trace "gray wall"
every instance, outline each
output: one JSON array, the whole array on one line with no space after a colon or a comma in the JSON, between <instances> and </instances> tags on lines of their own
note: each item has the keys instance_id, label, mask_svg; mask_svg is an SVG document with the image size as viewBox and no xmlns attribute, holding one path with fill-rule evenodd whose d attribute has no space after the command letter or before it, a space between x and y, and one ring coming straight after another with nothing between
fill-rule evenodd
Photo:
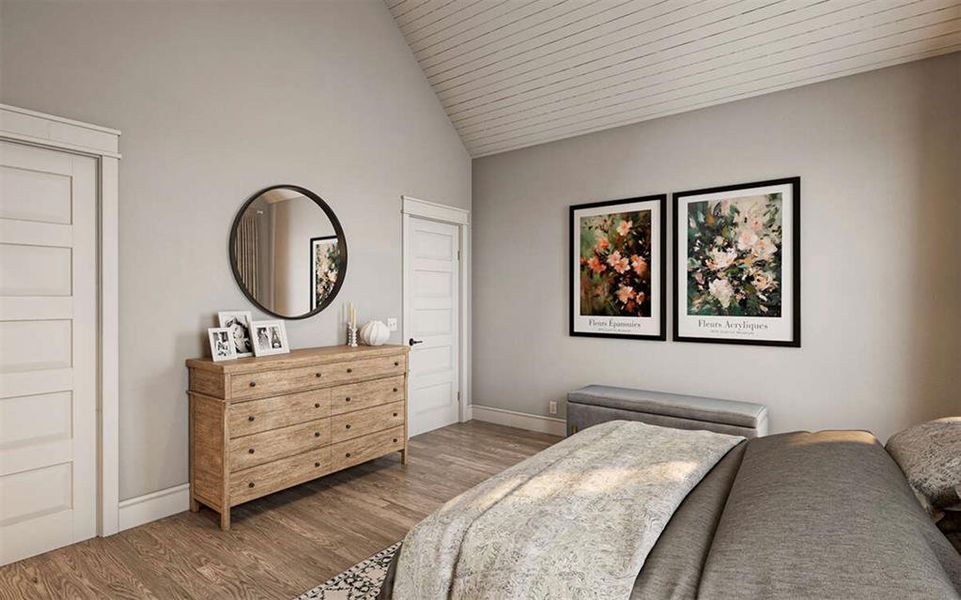
<instances>
[{"instance_id":1,"label":"gray wall","mask_svg":"<svg viewBox=\"0 0 961 600\"><path fill-rule=\"evenodd\" d=\"M350 264L339 300L354 300L361 320L401 315L401 193L467 208L470 203L470 161L382 1L348 2L3 2L0 20L0 102L121 129L120 286L120 409L121 499L187 482L187 419L185 358L209 354L204 333L219 309L250 309L230 275L226 251L230 223L244 199L262 187L283 182L300 184L321 194L337 213L347 233ZM286 322L292 347L337 343L343 336L333 308L310 320Z\"/></svg>"},{"instance_id":2,"label":"gray wall","mask_svg":"<svg viewBox=\"0 0 961 600\"><path fill-rule=\"evenodd\" d=\"M486 158L473 162L473 247L474 285L473 403L546 416L549 400L564 400L566 391L592 382L761 402L770 406L773 429L868 428L883 438L907 424L948 413L961 414L958 376L961 365L961 273L957 259L961 251L961 55L955 54ZM572 204L797 175L802 178L802 349L788 349L568 337L568 206Z\"/></svg>"}]
</instances>

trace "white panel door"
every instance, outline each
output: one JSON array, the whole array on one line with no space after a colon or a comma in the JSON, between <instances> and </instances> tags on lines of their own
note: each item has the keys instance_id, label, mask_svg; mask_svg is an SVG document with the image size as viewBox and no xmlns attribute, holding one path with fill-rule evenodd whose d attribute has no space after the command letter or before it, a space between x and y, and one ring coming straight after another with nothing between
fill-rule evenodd
<instances>
[{"instance_id":1,"label":"white panel door","mask_svg":"<svg viewBox=\"0 0 961 600\"><path fill-rule=\"evenodd\" d=\"M0 141L0 565L93 537L96 533L96 336L97 316L96 275L97 162L94 158Z\"/></svg>"},{"instance_id":2,"label":"white panel door","mask_svg":"<svg viewBox=\"0 0 961 600\"><path fill-rule=\"evenodd\" d=\"M459 422L459 360L458 356L459 310L459 228L454 225L410 217L408 230L405 295L407 340L410 345L408 398L409 428L410 435L415 435L454 423Z\"/></svg>"}]
</instances>

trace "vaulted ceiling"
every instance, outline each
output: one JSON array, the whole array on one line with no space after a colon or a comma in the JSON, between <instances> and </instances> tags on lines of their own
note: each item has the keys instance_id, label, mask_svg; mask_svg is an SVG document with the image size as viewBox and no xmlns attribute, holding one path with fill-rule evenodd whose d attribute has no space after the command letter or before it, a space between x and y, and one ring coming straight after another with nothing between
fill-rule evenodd
<instances>
[{"instance_id":1,"label":"vaulted ceiling","mask_svg":"<svg viewBox=\"0 0 961 600\"><path fill-rule=\"evenodd\" d=\"M471 155L478 157L937 55L961 49L961 0L386 0L388 7Z\"/></svg>"}]
</instances>

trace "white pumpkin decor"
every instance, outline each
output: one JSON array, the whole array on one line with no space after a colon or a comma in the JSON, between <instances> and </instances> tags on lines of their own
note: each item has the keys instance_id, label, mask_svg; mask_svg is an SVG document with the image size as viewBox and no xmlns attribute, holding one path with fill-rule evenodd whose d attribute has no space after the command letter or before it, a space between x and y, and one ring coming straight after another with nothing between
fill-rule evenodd
<instances>
[{"instance_id":1,"label":"white pumpkin decor","mask_svg":"<svg viewBox=\"0 0 961 600\"><path fill-rule=\"evenodd\" d=\"M389 339L389 330L386 324L378 320L367 322L360 330L359 335L362 342L368 345L373 346L383 345Z\"/></svg>"}]
</instances>

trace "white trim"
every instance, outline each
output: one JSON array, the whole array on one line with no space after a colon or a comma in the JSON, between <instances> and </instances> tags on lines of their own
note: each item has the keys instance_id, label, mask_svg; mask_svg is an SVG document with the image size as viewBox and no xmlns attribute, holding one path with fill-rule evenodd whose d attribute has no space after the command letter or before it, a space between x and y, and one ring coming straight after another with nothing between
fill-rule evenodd
<instances>
[{"instance_id":1,"label":"white trim","mask_svg":"<svg viewBox=\"0 0 961 600\"><path fill-rule=\"evenodd\" d=\"M0 104L0 130L5 138L31 144L69 150L90 155L120 158L119 149L119 131L21 108Z\"/></svg>"},{"instance_id":2,"label":"white trim","mask_svg":"<svg viewBox=\"0 0 961 600\"><path fill-rule=\"evenodd\" d=\"M114 136L120 136L122 131L114 129L61 117L10 105L0 104L0 110L12 113L16 113L38 118L43 120L61 123L76 127L110 134Z\"/></svg>"},{"instance_id":3,"label":"white trim","mask_svg":"<svg viewBox=\"0 0 961 600\"><path fill-rule=\"evenodd\" d=\"M118 271L119 131L17 107L0 104L0 139L92 156L98 159L98 305L98 412L97 427L98 463L97 534L103 537L119 531L119 420Z\"/></svg>"},{"instance_id":4,"label":"white trim","mask_svg":"<svg viewBox=\"0 0 961 600\"><path fill-rule=\"evenodd\" d=\"M189 510L190 492L190 486L188 482L180 485L119 502L119 530L123 531L140 525Z\"/></svg>"},{"instance_id":5,"label":"white trim","mask_svg":"<svg viewBox=\"0 0 961 600\"><path fill-rule=\"evenodd\" d=\"M474 420L482 421L526 430L562 436L566 435L566 423L563 419L542 416L474 404L470 408Z\"/></svg>"},{"instance_id":6,"label":"white trim","mask_svg":"<svg viewBox=\"0 0 961 600\"><path fill-rule=\"evenodd\" d=\"M406 344L410 337L410 307L406 295L409 288L407 269L408 264L411 216L459 225L459 251L460 257L459 272L460 276L459 303L460 316L459 349L460 360L459 387L459 421L464 422L471 420L470 402L471 392L471 297L471 262L470 211L402 195L402 330L402 344Z\"/></svg>"},{"instance_id":7,"label":"white trim","mask_svg":"<svg viewBox=\"0 0 961 600\"><path fill-rule=\"evenodd\" d=\"M402 213L428 219L465 226L469 224L470 211L433 202L422 200L408 196L402 196Z\"/></svg>"},{"instance_id":8,"label":"white trim","mask_svg":"<svg viewBox=\"0 0 961 600\"><path fill-rule=\"evenodd\" d=\"M103 537L119 532L119 296L119 159L111 157L101 157L99 245L98 251L100 284L100 372L99 383L100 391L98 437L100 441L99 458L100 493L98 534Z\"/></svg>"}]
</instances>

